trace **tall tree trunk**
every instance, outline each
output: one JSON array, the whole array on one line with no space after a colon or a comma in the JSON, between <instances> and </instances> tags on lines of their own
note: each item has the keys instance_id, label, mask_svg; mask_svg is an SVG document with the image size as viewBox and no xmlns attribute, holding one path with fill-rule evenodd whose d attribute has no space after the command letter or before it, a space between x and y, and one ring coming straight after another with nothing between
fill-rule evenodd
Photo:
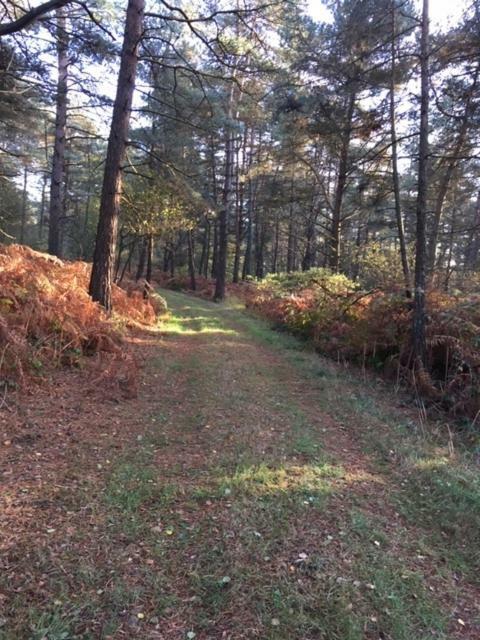
<instances>
[{"instance_id":1,"label":"tall tree trunk","mask_svg":"<svg viewBox=\"0 0 480 640\"><path fill-rule=\"evenodd\" d=\"M217 275L218 255L218 220L216 219L213 224L213 250L212 254L211 277L215 279Z\"/></svg>"},{"instance_id":2,"label":"tall tree trunk","mask_svg":"<svg viewBox=\"0 0 480 640\"><path fill-rule=\"evenodd\" d=\"M139 257L136 274L135 279L137 281L141 279L144 275L145 267L147 259L147 247L148 241L146 237L144 237L141 243Z\"/></svg>"},{"instance_id":3,"label":"tall tree trunk","mask_svg":"<svg viewBox=\"0 0 480 640\"><path fill-rule=\"evenodd\" d=\"M222 207L219 215L218 224L218 253L214 299L216 302L224 300L225 295L228 241L228 222L231 206L232 187L234 156L234 148L233 133L230 129L230 123L227 126L225 149L225 175ZM229 102L230 105L228 117L231 118L231 107L233 99L233 86Z\"/></svg>"},{"instance_id":4,"label":"tall tree trunk","mask_svg":"<svg viewBox=\"0 0 480 640\"><path fill-rule=\"evenodd\" d=\"M46 191L47 187L48 177L47 173L45 172L42 179L42 185L40 206L38 222L39 227L38 230L38 236L40 240L42 240L45 215L46 201Z\"/></svg>"},{"instance_id":5,"label":"tall tree trunk","mask_svg":"<svg viewBox=\"0 0 480 640\"><path fill-rule=\"evenodd\" d=\"M193 233L190 228L187 233L188 264L190 281L190 288L194 291L196 291L195 262L194 251Z\"/></svg>"},{"instance_id":6,"label":"tall tree trunk","mask_svg":"<svg viewBox=\"0 0 480 640\"><path fill-rule=\"evenodd\" d=\"M290 199L288 221L287 255L287 262L286 269L288 273L294 270L294 185L295 177L293 173L292 175L290 187Z\"/></svg>"},{"instance_id":7,"label":"tall tree trunk","mask_svg":"<svg viewBox=\"0 0 480 640\"><path fill-rule=\"evenodd\" d=\"M247 277L252 275L252 256L253 234L252 212L250 211L247 227L247 240L246 244L244 260L242 272L242 278L244 281Z\"/></svg>"},{"instance_id":8,"label":"tall tree trunk","mask_svg":"<svg viewBox=\"0 0 480 640\"><path fill-rule=\"evenodd\" d=\"M273 273L277 273L278 266L278 262L280 234L280 216L277 210L275 214L274 239L273 248L272 265L271 269Z\"/></svg>"},{"instance_id":9,"label":"tall tree trunk","mask_svg":"<svg viewBox=\"0 0 480 640\"><path fill-rule=\"evenodd\" d=\"M340 155L332 216L330 239L329 266L335 272L339 272L340 262L341 224L342 205L347 181L350 143L352 131L352 123L356 99L355 91L352 90L349 96L348 101L346 118Z\"/></svg>"},{"instance_id":10,"label":"tall tree trunk","mask_svg":"<svg viewBox=\"0 0 480 640\"><path fill-rule=\"evenodd\" d=\"M206 279L208 276L208 270L210 261L211 243L211 223L207 219L206 238L206 245L205 260L203 269L202 273Z\"/></svg>"},{"instance_id":11,"label":"tall tree trunk","mask_svg":"<svg viewBox=\"0 0 480 640\"><path fill-rule=\"evenodd\" d=\"M121 263L121 259L122 253L125 247L124 245L125 245L124 241L125 239L124 235L121 230L120 233L120 238L119 243L115 268L114 279L115 283L117 281L118 275L120 269Z\"/></svg>"},{"instance_id":12,"label":"tall tree trunk","mask_svg":"<svg viewBox=\"0 0 480 640\"><path fill-rule=\"evenodd\" d=\"M25 231L27 214L28 196L27 190L28 180L28 168L26 163L24 166L22 201L21 217L20 240L20 244L24 244L25 240Z\"/></svg>"},{"instance_id":13,"label":"tall tree trunk","mask_svg":"<svg viewBox=\"0 0 480 640\"><path fill-rule=\"evenodd\" d=\"M173 278L175 277L176 258L176 254L177 248L176 244L173 240L171 243L171 248L169 258L169 265L170 277Z\"/></svg>"},{"instance_id":14,"label":"tall tree trunk","mask_svg":"<svg viewBox=\"0 0 480 640\"><path fill-rule=\"evenodd\" d=\"M146 281L150 284L152 281L153 263L154 241L153 235L149 234L148 238L147 247L147 262L146 277Z\"/></svg>"},{"instance_id":15,"label":"tall tree trunk","mask_svg":"<svg viewBox=\"0 0 480 640\"><path fill-rule=\"evenodd\" d=\"M148 298L149 294L150 294L152 277L153 263L154 239L152 234L149 234L146 240L146 272L144 292L144 298Z\"/></svg>"},{"instance_id":16,"label":"tall tree trunk","mask_svg":"<svg viewBox=\"0 0 480 640\"><path fill-rule=\"evenodd\" d=\"M163 253L163 272L167 272L169 267L170 251L169 243L167 242L166 241L164 246Z\"/></svg>"},{"instance_id":17,"label":"tall tree trunk","mask_svg":"<svg viewBox=\"0 0 480 640\"><path fill-rule=\"evenodd\" d=\"M212 182L212 196L214 205L217 212L218 212L218 195L217 174L217 168L215 152L215 144L213 136L210 141L211 178ZM212 278L216 278L218 259L218 213L217 216L213 222L212 256L211 270L210 274Z\"/></svg>"},{"instance_id":18,"label":"tall tree trunk","mask_svg":"<svg viewBox=\"0 0 480 640\"><path fill-rule=\"evenodd\" d=\"M253 126L250 131L249 149L247 167L247 215L246 244L245 253L242 271L242 281L252 274L252 264L253 250L254 230L253 219L255 207L256 192L251 175L251 170L254 158L254 153L255 131ZM261 137L260 135L259 146L261 142Z\"/></svg>"},{"instance_id":19,"label":"tall tree trunk","mask_svg":"<svg viewBox=\"0 0 480 640\"><path fill-rule=\"evenodd\" d=\"M416 211L416 245L413 322L412 332L415 361L415 366L421 368L425 366L426 350L426 338L425 334L426 316L426 228L428 177L429 133L429 0L423 0L421 46L420 60L421 70L421 102L418 177L418 189Z\"/></svg>"},{"instance_id":20,"label":"tall tree trunk","mask_svg":"<svg viewBox=\"0 0 480 640\"><path fill-rule=\"evenodd\" d=\"M407 298L411 298L411 277L406 244L403 218L401 208L400 188L398 166L398 146L395 120L396 116L395 109L395 85L396 63L396 0L392 0L391 7L391 19L392 23L391 44L391 61L389 102L390 120L392 174L395 209L395 213L400 250L401 261L405 287L405 294Z\"/></svg>"},{"instance_id":21,"label":"tall tree trunk","mask_svg":"<svg viewBox=\"0 0 480 640\"><path fill-rule=\"evenodd\" d=\"M88 187L86 196L85 201L85 207L83 227L83 233L85 239L87 236L90 219L90 214L91 192L91 186L90 182L91 178L91 164L90 145L87 151L87 163L88 171ZM84 250L84 258L86 252Z\"/></svg>"},{"instance_id":22,"label":"tall tree trunk","mask_svg":"<svg viewBox=\"0 0 480 640\"><path fill-rule=\"evenodd\" d=\"M65 155L68 93L68 69L69 65L68 52L68 39L66 27L66 11L64 7L60 7L56 11L57 22L56 27L56 41L58 72L56 102L55 133L51 178L50 193L49 220L48 251L51 255L61 256L61 244L60 227L64 214Z\"/></svg>"},{"instance_id":23,"label":"tall tree trunk","mask_svg":"<svg viewBox=\"0 0 480 640\"><path fill-rule=\"evenodd\" d=\"M43 174L42 183L42 189L41 202L39 216L39 225L38 236L40 240L42 240L45 221L46 203L46 198L47 186L49 179L49 173L48 168L49 164L48 141L48 124L45 118L44 125L44 143L45 165L45 170Z\"/></svg>"},{"instance_id":24,"label":"tall tree trunk","mask_svg":"<svg viewBox=\"0 0 480 640\"><path fill-rule=\"evenodd\" d=\"M116 95L109 138L100 205L100 211L89 292L94 300L99 302L109 311L112 305L111 292L116 239L122 184L122 165L125 157L131 109L134 91L138 57L138 48L142 36L145 0L128 0L125 30Z\"/></svg>"},{"instance_id":25,"label":"tall tree trunk","mask_svg":"<svg viewBox=\"0 0 480 640\"><path fill-rule=\"evenodd\" d=\"M264 277L264 247L265 239L264 224L263 222L260 208L255 207L255 231L254 235L255 255L255 276L260 279Z\"/></svg>"},{"instance_id":26,"label":"tall tree trunk","mask_svg":"<svg viewBox=\"0 0 480 640\"><path fill-rule=\"evenodd\" d=\"M203 275L204 273L208 247L209 242L208 231L209 224L208 219L205 215L202 240L202 247L198 269L198 274Z\"/></svg>"},{"instance_id":27,"label":"tall tree trunk","mask_svg":"<svg viewBox=\"0 0 480 640\"><path fill-rule=\"evenodd\" d=\"M233 271L233 275L232 279L234 283L238 283L240 275L241 248L244 229L244 219L243 215L244 209L244 178L246 170L246 155L248 131L246 126L243 137L239 143L236 150L236 179L235 183L236 195L236 209L235 232L235 247ZM239 159L241 150L243 150L241 168Z\"/></svg>"}]
</instances>

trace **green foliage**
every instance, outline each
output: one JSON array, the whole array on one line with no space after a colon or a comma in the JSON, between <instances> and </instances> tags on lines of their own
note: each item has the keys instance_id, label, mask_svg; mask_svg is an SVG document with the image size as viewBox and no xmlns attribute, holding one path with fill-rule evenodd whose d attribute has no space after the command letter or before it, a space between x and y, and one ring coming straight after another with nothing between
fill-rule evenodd
<instances>
[{"instance_id":1,"label":"green foliage","mask_svg":"<svg viewBox=\"0 0 480 640\"><path fill-rule=\"evenodd\" d=\"M321 268L315 268L305 271L299 271L287 273L277 273L267 275L261 282L259 286L260 290L266 289L280 296L284 296L292 293L296 293L304 289L315 287L322 291L327 295L344 295L359 288L356 284L344 275L332 273L329 269Z\"/></svg>"},{"instance_id":2,"label":"green foliage","mask_svg":"<svg viewBox=\"0 0 480 640\"><path fill-rule=\"evenodd\" d=\"M361 247L355 247L352 257L354 262L357 264L361 286L367 289L379 288L380 289L393 291L399 287L399 283L403 283L404 279L400 255L398 249L389 245L386 246L382 243L378 241L373 241ZM413 255L410 260L413 261Z\"/></svg>"}]
</instances>

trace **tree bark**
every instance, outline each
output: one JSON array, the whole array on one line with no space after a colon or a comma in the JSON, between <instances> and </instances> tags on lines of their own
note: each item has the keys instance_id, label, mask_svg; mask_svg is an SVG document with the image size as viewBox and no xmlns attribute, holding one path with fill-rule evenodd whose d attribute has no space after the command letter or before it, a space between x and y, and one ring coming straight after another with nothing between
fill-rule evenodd
<instances>
[{"instance_id":1,"label":"tree bark","mask_svg":"<svg viewBox=\"0 0 480 640\"><path fill-rule=\"evenodd\" d=\"M251 170L254 158L254 152L255 132L253 126L250 131L249 150L247 168L247 215L246 244L245 253L242 271L242 280L246 280L247 276L252 276L252 261L253 251L254 229L253 219L255 207L255 202L256 192L251 175Z\"/></svg>"},{"instance_id":2,"label":"tree bark","mask_svg":"<svg viewBox=\"0 0 480 640\"><path fill-rule=\"evenodd\" d=\"M146 262L147 258L147 247L148 241L146 237L144 237L141 243L139 257L136 274L135 279L136 281L140 280L143 276L145 269Z\"/></svg>"},{"instance_id":3,"label":"tree bark","mask_svg":"<svg viewBox=\"0 0 480 640\"><path fill-rule=\"evenodd\" d=\"M391 154L392 168L392 175L395 209L395 213L400 250L401 261L405 287L405 294L407 298L411 298L411 277L406 244L403 218L401 208L400 188L398 166L398 148L395 119L396 118L395 107L395 83L396 61L395 38L396 40L396 0L392 0L391 9L392 32L391 35L391 61L390 84L389 109L390 113Z\"/></svg>"},{"instance_id":4,"label":"tree bark","mask_svg":"<svg viewBox=\"0 0 480 640\"><path fill-rule=\"evenodd\" d=\"M188 264L190 281L190 288L194 291L196 291L195 262L194 253L193 233L190 228L187 233Z\"/></svg>"},{"instance_id":5,"label":"tree bark","mask_svg":"<svg viewBox=\"0 0 480 640\"><path fill-rule=\"evenodd\" d=\"M345 127L340 155L332 218L330 241L329 264L330 268L336 273L339 271L340 263L341 218L342 206L345 189L347 181L350 143L352 128L352 122L356 99L355 91L352 90L349 96L348 101Z\"/></svg>"},{"instance_id":6,"label":"tree bark","mask_svg":"<svg viewBox=\"0 0 480 640\"><path fill-rule=\"evenodd\" d=\"M228 242L228 222L231 206L232 185L234 157L234 148L233 133L230 128L230 122L227 126L225 149L225 175L222 207L219 215L218 224L218 251L214 300L218 302L224 300L225 296L226 275ZM233 99L233 86L229 102L230 105L228 117L230 121L231 115L231 106Z\"/></svg>"},{"instance_id":7,"label":"tree bark","mask_svg":"<svg viewBox=\"0 0 480 640\"><path fill-rule=\"evenodd\" d=\"M66 13L64 7L57 8L56 40L58 72L56 102L55 134L50 191L48 251L51 255L61 256L61 244L60 225L64 216L65 158L67 114L68 92L68 69L69 65L68 50L68 38L66 28Z\"/></svg>"},{"instance_id":8,"label":"tree bark","mask_svg":"<svg viewBox=\"0 0 480 640\"><path fill-rule=\"evenodd\" d=\"M272 265L271 269L273 273L277 273L278 265L279 248L280 234L280 216L278 211L276 211L275 216L274 235L273 250L272 261Z\"/></svg>"},{"instance_id":9,"label":"tree bark","mask_svg":"<svg viewBox=\"0 0 480 640\"><path fill-rule=\"evenodd\" d=\"M152 277L153 264L154 239L152 234L149 234L146 241L146 272L144 292L144 298L148 298L150 293Z\"/></svg>"},{"instance_id":10,"label":"tree bark","mask_svg":"<svg viewBox=\"0 0 480 640\"><path fill-rule=\"evenodd\" d=\"M38 223L39 226L38 231L38 235L40 240L42 240L44 223L46 202L46 194L48 179L47 173L45 173L42 179L42 186L40 207Z\"/></svg>"},{"instance_id":11,"label":"tree bark","mask_svg":"<svg viewBox=\"0 0 480 640\"><path fill-rule=\"evenodd\" d=\"M255 258L255 276L261 280L264 276L264 253L265 235L264 224L263 222L260 208L255 207L255 221L254 236Z\"/></svg>"},{"instance_id":12,"label":"tree bark","mask_svg":"<svg viewBox=\"0 0 480 640\"><path fill-rule=\"evenodd\" d=\"M252 275L252 256L253 234L252 213L250 210L248 221L246 235L247 233L247 240L246 244L244 260L242 272L242 278L244 281L247 277Z\"/></svg>"},{"instance_id":13,"label":"tree bark","mask_svg":"<svg viewBox=\"0 0 480 640\"><path fill-rule=\"evenodd\" d=\"M287 250L287 262L286 269L288 273L294 270L294 185L295 177L293 173L292 175L290 187L290 198L288 220L288 227Z\"/></svg>"},{"instance_id":14,"label":"tree bark","mask_svg":"<svg viewBox=\"0 0 480 640\"><path fill-rule=\"evenodd\" d=\"M236 204L235 235L235 248L232 281L235 283L239 283L240 273L241 247L244 230L244 219L243 215L244 209L244 186L243 177L246 171L246 153L248 131L246 127L243 138L239 143L236 150L236 177L235 182ZM241 150L243 150L242 157L242 163L241 168L239 159Z\"/></svg>"},{"instance_id":15,"label":"tree bark","mask_svg":"<svg viewBox=\"0 0 480 640\"><path fill-rule=\"evenodd\" d=\"M418 177L418 189L416 209L416 243L414 297L413 324L412 330L413 342L413 349L416 367L421 368L425 367L426 351L426 338L425 334L426 316L426 227L427 205L429 141L429 0L423 0L420 64L421 68L421 102Z\"/></svg>"},{"instance_id":16,"label":"tree bark","mask_svg":"<svg viewBox=\"0 0 480 640\"><path fill-rule=\"evenodd\" d=\"M25 233L27 213L28 197L27 189L28 177L28 168L26 163L24 166L24 174L22 198L21 220L20 237L20 244L24 244L25 240Z\"/></svg>"},{"instance_id":17,"label":"tree bark","mask_svg":"<svg viewBox=\"0 0 480 640\"><path fill-rule=\"evenodd\" d=\"M210 223L207 217L205 215L205 221L204 232L202 242L202 248L199 266L198 273L203 276L207 278L208 272L208 268L210 253Z\"/></svg>"},{"instance_id":18,"label":"tree bark","mask_svg":"<svg viewBox=\"0 0 480 640\"><path fill-rule=\"evenodd\" d=\"M138 59L138 49L143 30L144 0L128 0L125 30L121 57L116 96L114 104L110 135L108 143L104 177L101 196L100 211L89 292L93 299L103 305L107 310L111 310L112 302L111 295L113 268L122 183L122 166L125 156Z\"/></svg>"},{"instance_id":19,"label":"tree bark","mask_svg":"<svg viewBox=\"0 0 480 640\"><path fill-rule=\"evenodd\" d=\"M152 234L148 235L147 252L147 261L146 280L149 284L152 282L153 262L154 243L154 239Z\"/></svg>"}]
</instances>

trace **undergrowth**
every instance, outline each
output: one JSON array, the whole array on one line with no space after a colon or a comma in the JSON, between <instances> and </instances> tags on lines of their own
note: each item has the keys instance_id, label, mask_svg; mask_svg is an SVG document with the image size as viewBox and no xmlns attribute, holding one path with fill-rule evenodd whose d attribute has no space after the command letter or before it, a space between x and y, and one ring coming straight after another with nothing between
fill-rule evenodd
<instances>
[{"instance_id":1,"label":"undergrowth","mask_svg":"<svg viewBox=\"0 0 480 640\"><path fill-rule=\"evenodd\" d=\"M102 353L107 357L106 370L111 369L113 360L126 371L132 366L131 358L122 341L122 327L136 322L144 325L153 324L156 319L156 310L150 300L144 300L141 292L134 290L127 292L114 284L113 291L114 316L109 317L99 304L92 301L88 293L90 265L83 262L67 262L20 245L0 246L0 381L4 388L21 385L35 377L39 378L48 367L61 365L81 366L83 357Z\"/></svg>"},{"instance_id":2,"label":"undergrowth","mask_svg":"<svg viewBox=\"0 0 480 640\"><path fill-rule=\"evenodd\" d=\"M324 269L313 269L305 273L276 274L268 276L254 288L250 285L245 291L244 299L248 308L270 321L275 328L287 330L296 335L311 340L318 351L342 362L349 362L381 372L397 384L403 383L413 388L416 393L431 406L440 407L458 418L476 419L480 411L480 363L479 344L480 328L479 295L450 295L436 290L430 292L427 300L429 319L427 327L427 342L428 350L426 368L414 375L411 342L412 305L401 289L365 291L345 276L332 273Z\"/></svg>"}]
</instances>

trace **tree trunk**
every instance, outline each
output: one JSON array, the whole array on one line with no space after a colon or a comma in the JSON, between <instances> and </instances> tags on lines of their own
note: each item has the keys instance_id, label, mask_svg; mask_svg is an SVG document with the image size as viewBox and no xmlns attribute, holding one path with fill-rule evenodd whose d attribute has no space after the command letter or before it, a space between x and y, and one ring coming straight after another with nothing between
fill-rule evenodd
<instances>
[{"instance_id":1,"label":"tree trunk","mask_svg":"<svg viewBox=\"0 0 480 640\"><path fill-rule=\"evenodd\" d=\"M211 275L212 278L216 278L217 274L218 254L218 220L215 220L213 224L213 252L212 256Z\"/></svg>"},{"instance_id":2,"label":"tree trunk","mask_svg":"<svg viewBox=\"0 0 480 640\"><path fill-rule=\"evenodd\" d=\"M356 94L352 89L348 101L345 130L344 131L338 169L334 203L332 215L332 219L330 241L329 264L330 268L336 273L339 271L340 263L341 218L343 199L347 180L350 142L352 130L352 123L356 99Z\"/></svg>"},{"instance_id":3,"label":"tree trunk","mask_svg":"<svg viewBox=\"0 0 480 640\"><path fill-rule=\"evenodd\" d=\"M241 248L244 230L244 219L243 215L244 207L244 182L243 178L246 172L246 155L248 131L246 126L243 138L239 143L236 150L236 180L235 184L236 194L236 209L235 232L235 249L233 271L233 275L232 279L234 283L239 283L240 273ZM241 169L239 159L241 150L243 150L242 157L242 162Z\"/></svg>"},{"instance_id":4,"label":"tree trunk","mask_svg":"<svg viewBox=\"0 0 480 640\"><path fill-rule=\"evenodd\" d=\"M242 272L242 279L245 280L247 276L251 276L252 274L253 237L254 233L253 218L255 207L255 197L256 193L251 176L251 170L254 158L254 152L255 132L253 126L250 132L249 149L247 168L248 181L247 196L247 216L248 220L246 232L246 246Z\"/></svg>"},{"instance_id":5,"label":"tree trunk","mask_svg":"<svg viewBox=\"0 0 480 640\"><path fill-rule=\"evenodd\" d=\"M146 300L149 296L151 288L153 261L154 240L152 234L149 234L146 240L146 272L144 292L144 297Z\"/></svg>"},{"instance_id":6,"label":"tree trunk","mask_svg":"<svg viewBox=\"0 0 480 640\"><path fill-rule=\"evenodd\" d=\"M210 223L207 217L205 217L205 223L201 255L198 273L206 278L208 274L208 267L210 255Z\"/></svg>"},{"instance_id":7,"label":"tree trunk","mask_svg":"<svg viewBox=\"0 0 480 640\"><path fill-rule=\"evenodd\" d=\"M23 185L22 200L21 219L20 240L20 244L24 244L25 240L25 232L27 213L28 195L27 191L28 175L28 168L26 164L24 166L24 176Z\"/></svg>"},{"instance_id":8,"label":"tree trunk","mask_svg":"<svg viewBox=\"0 0 480 640\"><path fill-rule=\"evenodd\" d=\"M247 241L246 246L243 266L242 273L242 278L244 281L247 277L252 275L252 253L253 235L252 212L250 211L247 228Z\"/></svg>"},{"instance_id":9,"label":"tree trunk","mask_svg":"<svg viewBox=\"0 0 480 640\"><path fill-rule=\"evenodd\" d=\"M273 247L272 266L272 272L277 274L278 264L279 247L280 235L280 216L277 210L275 214L274 239Z\"/></svg>"},{"instance_id":10,"label":"tree trunk","mask_svg":"<svg viewBox=\"0 0 480 640\"><path fill-rule=\"evenodd\" d=\"M413 328L413 348L416 368L421 368L425 367L426 349L426 338L425 334L426 316L425 308L426 304L426 224L427 206L429 138L429 0L423 0L421 47L420 61L421 65L421 99L418 180L418 189L416 211L416 243L414 297Z\"/></svg>"},{"instance_id":11,"label":"tree trunk","mask_svg":"<svg viewBox=\"0 0 480 640\"><path fill-rule=\"evenodd\" d=\"M238 175L237 173L236 188L236 208L235 231L235 248L232 281L237 284L239 280L240 267L241 249L243 230L243 184L240 184ZM237 161L237 172L238 170L238 159Z\"/></svg>"},{"instance_id":12,"label":"tree trunk","mask_svg":"<svg viewBox=\"0 0 480 640\"><path fill-rule=\"evenodd\" d=\"M233 134L230 129L230 123L227 127L225 150L225 176L222 207L219 216L218 223L219 227L218 232L218 253L216 273L216 282L215 287L214 300L218 302L224 300L225 294L228 241L228 222L231 204L233 169L234 160L233 153ZM231 116L231 106L233 98L233 87L230 99L230 108L229 119Z\"/></svg>"},{"instance_id":13,"label":"tree trunk","mask_svg":"<svg viewBox=\"0 0 480 640\"><path fill-rule=\"evenodd\" d=\"M292 184L292 188L290 204L289 208L288 227L287 250L287 262L286 269L288 273L294 270L294 217L293 212L294 208L293 197L293 181Z\"/></svg>"},{"instance_id":14,"label":"tree trunk","mask_svg":"<svg viewBox=\"0 0 480 640\"><path fill-rule=\"evenodd\" d=\"M196 291L195 262L194 253L193 232L189 228L187 235L188 263L190 282L190 288L194 291Z\"/></svg>"},{"instance_id":15,"label":"tree trunk","mask_svg":"<svg viewBox=\"0 0 480 640\"><path fill-rule=\"evenodd\" d=\"M109 138L100 205L100 211L89 292L93 299L103 305L107 310L111 309L112 303L111 296L112 278L122 182L122 165L125 157L132 101L135 87L135 81L138 58L138 49L143 30L144 0L128 0L125 30L116 95Z\"/></svg>"},{"instance_id":16,"label":"tree trunk","mask_svg":"<svg viewBox=\"0 0 480 640\"><path fill-rule=\"evenodd\" d=\"M124 249L124 239L125 239L123 234L121 230L120 232L120 238L119 245L117 253L117 258L115 267L114 280L116 283L121 264L121 256Z\"/></svg>"},{"instance_id":17,"label":"tree trunk","mask_svg":"<svg viewBox=\"0 0 480 640\"><path fill-rule=\"evenodd\" d=\"M56 102L55 134L50 191L48 251L51 255L61 256L61 248L60 225L64 215L64 204L65 158L68 88L68 69L69 65L68 52L68 38L66 28L66 15L65 8L61 7L56 11L57 20L56 31L56 41L58 72Z\"/></svg>"},{"instance_id":18,"label":"tree trunk","mask_svg":"<svg viewBox=\"0 0 480 640\"><path fill-rule=\"evenodd\" d=\"M396 40L396 0L392 0L391 9L392 30L391 39L391 61L390 84L390 94L389 98L391 147L392 175L395 209L395 213L400 250L401 261L405 287L405 294L407 298L411 298L411 277L409 265L405 237L404 224L401 207L400 189L398 167L398 148L395 119L395 83L396 61L395 38Z\"/></svg>"},{"instance_id":19,"label":"tree trunk","mask_svg":"<svg viewBox=\"0 0 480 640\"><path fill-rule=\"evenodd\" d=\"M172 240L169 261L169 265L170 277L173 278L175 277L175 272L176 246L175 244Z\"/></svg>"},{"instance_id":20,"label":"tree trunk","mask_svg":"<svg viewBox=\"0 0 480 640\"><path fill-rule=\"evenodd\" d=\"M146 281L150 284L152 281L153 261L154 243L154 239L152 234L148 235L147 248L147 258Z\"/></svg>"},{"instance_id":21,"label":"tree trunk","mask_svg":"<svg viewBox=\"0 0 480 640\"><path fill-rule=\"evenodd\" d=\"M265 238L264 227L260 210L260 208L255 208L255 231L254 235L255 243L255 276L260 279L264 278L264 242Z\"/></svg>"},{"instance_id":22,"label":"tree trunk","mask_svg":"<svg viewBox=\"0 0 480 640\"><path fill-rule=\"evenodd\" d=\"M147 259L147 246L148 242L146 237L144 237L141 243L139 257L136 274L135 279L136 281L140 280L143 276Z\"/></svg>"}]
</instances>

